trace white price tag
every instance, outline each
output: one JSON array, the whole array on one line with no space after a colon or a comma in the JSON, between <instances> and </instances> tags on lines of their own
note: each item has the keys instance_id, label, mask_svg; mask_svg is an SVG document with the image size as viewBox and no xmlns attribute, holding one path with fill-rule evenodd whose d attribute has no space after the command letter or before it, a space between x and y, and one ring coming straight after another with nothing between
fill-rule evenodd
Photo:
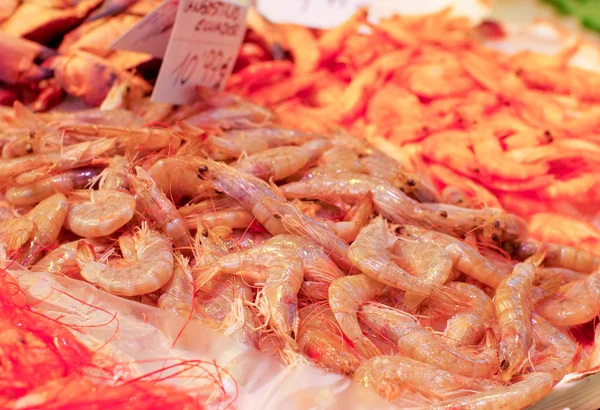
<instances>
[{"instance_id":1,"label":"white price tag","mask_svg":"<svg viewBox=\"0 0 600 410\"><path fill-rule=\"evenodd\" d=\"M162 58L165 54L176 16L178 8L178 0L166 0L143 18L134 26L115 41L110 48L121 50L126 50L149 54L155 57Z\"/></svg>"},{"instance_id":2,"label":"white price tag","mask_svg":"<svg viewBox=\"0 0 600 410\"><path fill-rule=\"evenodd\" d=\"M276 23L285 23L296 24L314 28L330 28L343 23L355 13L360 7L371 4L373 0L257 0L257 10L270 21Z\"/></svg>"},{"instance_id":3,"label":"white price tag","mask_svg":"<svg viewBox=\"0 0 600 410\"><path fill-rule=\"evenodd\" d=\"M231 72L246 29L246 20L247 6L223 0L180 0L174 26L152 95L152 101L179 104L190 103L197 100L196 85L202 85L220 91L224 88L227 79Z\"/></svg>"}]
</instances>

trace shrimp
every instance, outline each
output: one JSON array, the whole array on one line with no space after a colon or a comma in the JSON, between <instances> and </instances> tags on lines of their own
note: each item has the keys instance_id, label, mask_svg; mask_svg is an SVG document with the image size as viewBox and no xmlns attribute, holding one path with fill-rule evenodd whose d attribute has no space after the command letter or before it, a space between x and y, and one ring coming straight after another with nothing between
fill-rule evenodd
<instances>
[{"instance_id":1,"label":"shrimp","mask_svg":"<svg viewBox=\"0 0 600 410\"><path fill-rule=\"evenodd\" d=\"M25 156L5 161L0 161L0 180L7 178L15 177L15 182L21 185L31 183L48 176L50 172L55 173L75 168L79 166L88 165L92 160L104 155L109 155L114 152L116 148L116 144L114 139L102 139L92 142L84 142L68 146L61 152L53 152L49 153Z\"/></svg>"},{"instance_id":2,"label":"shrimp","mask_svg":"<svg viewBox=\"0 0 600 410\"><path fill-rule=\"evenodd\" d=\"M497 178L522 181L539 176L547 175L550 168L547 163L542 162L531 164L521 164L513 161L505 155L500 143L494 135L486 135L490 132L479 132L474 140L473 149L481 170L486 172L493 177Z\"/></svg>"},{"instance_id":3,"label":"shrimp","mask_svg":"<svg viewBox=\"0 0 600 410\"><path fill-rule=\"evenodd\" d=\"M242 101L236 104L223 107L212 108L193 115L184 120L191 125L199 126L208 125L213 126L217 126L224 129L239 128L243 129L248 128L258 128L268 126L275 118L274 114L268 109L246 101Z\"/></svg>"},{"instance_id":4,"label":"shrimp","mask_svg":"<svg viewBox=\"0 0 600 410\"><path fill-rule=\"evenodd\" d=\"M185 225L190 230L195 230L199 227L206 228L214 228L220 226L226 226L232 229L244 229L251 225L254 222L255 218L251 213L243 209L229 209L227 210L223 210L200 213L194 213L184 216Z\"/></svg>"},{"instance_id":5,"label":"shrimp","mask_svg":"<svg viewBox=\"0 0 600 410\"><path fill-rule=\"evenodd\" d=\"M236 164L235 168L242 171L264 180L272 179L276 181L286 178L294 174L309 164L317 160L330 145L330 142L326 140L312 140L298 147L290 146L278 147L257 153L242 160Z\"/></svg>"},{"instance_id":6,"label":"shrimp","mask_svg":"<svg viewBox=\"0 0 600 410\"><path fill-rule=\"evenodd\" d=\"M51 176L26 185L9 188L6 192L6 199L15 205L31 205L39 203L40 201L49 197L56 193L61 193L65 194L75 189L81 189L87 186L98 175L99 171L94 168L82 168Z\"/></svg>"},{"instance_id":7,"label":"shrimp","mask_svg":"<svg viewBox=\"0 0 600 410\"><path fill-rule=\"evenodd\" d=\"M1 245L9 258L15 255L27 241L35 228L34 222L26 218L20 217L15 217L2 222L2 226L0 228L0 247Z\"/></svg>"},{"instance_id":8,"label":"shrimp","mask_svg":"<svg viewBox=\"0 0 600 410\"><path fill-rule=\"evenodd\" d=\"M542 283L547 282L554 282L558 283L562 285L575 281L581 280L585 280L589 275L584 273L577 272L569 269L563 268L543 268L541 267L536 270L536 280Z\"/></svg>"},{"instance_id":9,"label":"shrimp","mask_svg":"<svg viewBox=\"0 0 600 410\"><path fill-rule=\"evenodd\" d=\"M377 210L384 216L397 223L409 222L421 224L445 232L460 235L464 235L483 225L490 217L504 213L500 210L489 208L482 210L471 210L440 204L422 204L410 198L386 181L361 174L347 172L313 176L312 178L287 184L280 187L283 194L289 199L302 198L329 199L333 196L339 196L345 199L359 199L370 194Z\"/></svg>"},{"instance_id":10,"label":"shrimp","mask_svg":"<svg viewBox=\"0 0 600 410\"><path fill-rule=\"evenodd\" d=\"M356 172L360 172L363 167L357 154L350 148L343 146L335 146L323 153L319 161L318 166L310 170L309 176L320 175L326 175L329 173Z\"/></svg>"},{"instance_id":11,"label":"shrimp","mask_svg":"<svg viewBox=\"0 0 600 410\"><path fill-rule=\"evenodd\" d=\"M600 231L591 224L582 221L576 218L554 213L547 213L539 212L531 217L530 224L531 236L542 242L547 242L576 247L588 252L597 253L600 251Z\"/></svg>"},{"instance_id":12,"label":"shrimp","mask_svg":"<svg viewBox=\"0 0 600 410\"><path fill-rule=\"evenodd\" d=\"M25 245L18 261L26 267L35 263L41 255L41 251L50 245L57 239L63 224L66 218L68 209L68 202L66 197L62 194L54 194L54 195L41 201L25 217L33 222L34 227L29 237L29 243Z\"/></svg>"},{"instance_id":13,"label":"shrimp","mask_svg":"<svg viewBox=\"0 0 600 410\"><path fill-rule=\"evenodd\" d=\"M449 400L429 406L430 410L453 410L457 409L472 410L493 410L497 409L510 410L516 410L525 408L539 400L550 392L553 386L553 378L551 374L545 373L533 373L525 376L524 380L506 387L502 387L494 389L468 396Z\"/></svg>"},{"instance_id":14,"label":"shrimp","mask_svg":"<svg viewBox=\"0 0 600 410\"><path fill-rule=\"evenodd\" d=\"M420 175L403 171L398 171L398 188L408 196L420 202L440 202L440 197L430 181L423 175Z\"/></svg>"},{"instance_id":15,"label":"shrimp","mask_svg":"<svg viewBox=\"0 0 600 410\"><path fill-rule=\"evenodd\" d=\"M188 317L192 310L194 298L194 290L193 279L191 273L191 268L189 264L189 260L179 253L174 253L174 265L173 274L167 283L161 289L162 293L158 300L157 305L160 309L166 310L174 313L180 316Z\"/></svg>"},{"instance_id":16,"label":"shrimp","mask_svg":"<svg viewBox=\"0 0 600 410\"><path fill-rule=\"evenodd\" d=\"M100 189L109 190L127 190L129 185L127 173L128 172L129 162L126 158L120 155L112 156L108 161L108 167L104 169L101 175L99 185Z\"/></svg>"},{"instance_id":17,"label":"shrimp","mask_svg":"<svg viewBox=\"0 0 600 410\"><path fill-rule=\"evenodd\" d=\"M331 258L340 268L346 272L350 271L352 266L348 258L348 244L340 238L325 225L303 214L297 207L290 203L274 198L265 198L263 201L263 206L274 215L279 218L284 229L295 235L306 237L312 242L324 249Z\"/></svg>"},{"instance_id":18,"label":"shrimp","mask_svg":"<svg viewBox=\"0 0 600 410\"><path fill-rule=\"evenodd\" d=\"M469 312L459 312L450 318L447 323L443 333L447 346L456 347L468 345L477 345L484 337L486 333L486 327L482 319L478 314Z\"/></svg>"},{"instance_id":19,"label":"shrimp","mask_svg":"<svg viewBox=\"0 0 600 410\"><path fill-rule=\"evenodd\" d=\"M177 247L191 247L191 234L184 221L174 204L169 200L146 171L140 167L135 167L136 175L129 174L129 181L133 189L139 197L152 217L156 222L160 229L166 233Z\"/></svg>"},{"instance_id":20,"label":"shrimp","mask_svg":"<svg viewBox=\"0 0 600 410\"><path fill-rule=\"evenodd\" d=\"M345 341L340 331L335 324L335 319L330 311L327 307L316 304L312 304L303 309L299 313L300 325L297 339L299 351L303 353L314 362L325 370L348 376L352 376L360 364L363 359L359 352L355 348Z\"/></svg>"},{"instance_id":21,"label":"shrimp","mask_svg":"<svg viewBox=\"0 0 600 410\"><path fill-rule=\"evenodd\" d=\"M407 357L399 356L385 356L381 355L363 362L354 375L354 381L359 383L366 387L376 391L390 401L399 396L402 387L407 387L433 399L457 397L464 396L477 392L487 391L500 386L496 383L488 380L464 376L445 370L441 370L433 365L417 361Z\"/></svg>"},{"instance_id":22,"label":"shrimp","mask_svg":"<svg viewBox=\"0 0 600 410\"><path fill-rule=\"evenodd\" d=\"M80 124L61 127L60 130L68 135L75 135L89 137L111 138L115 139L119 147L126 150L139 151L153 151L160 150L164 148L178 148L181 142L180 136L176 133L169 129L159 128L129 128L101 125L95 125Z\"/></svg>"},{"instance_id":23,"label":"shrimp","mask_svg":"<svg viewBox=\"0 0 600 410\"><path fill-rule=\"evenodd\" d=\"M436 244L443 247L452 260L454 268L479 281L491 287L496 288L501 282L511 272L503 267L498 267L482 255L473 247L460 239L441 233L427 230L417 227L409 225L402 225L400 229L402 233L407 233L411 238L424 243Z\"/></svg>"},{"instance_id":24,"label":"shrimp","mask_svg":"<svg viewBox=\"0 0 600 410\"><path fill-rule=\"evenodd\" d=\"M471 347L450 347L440 338L428 330L422 327L409 315L383 305L375 304L364 304L359 311L359 316L366 324L398 346L403 356L436 366L437 368L465 376L487 378L494 374L498 368L498 360L495 348L486 347L479 351Z\"/></svg>"},{"instance_id":25,"label":"shrimp","mask_svg":"<svg viewBox=\"0 0 600 410\"><path fill-rule=\"evenodd\" d=\"M444 248L436 244L405 240L397 240L392 251L397 258L396 263L414 276L419 278L425 282L437 285L442 285L449 279L451 272L453 263L451 258ZM413 310L426 299L426 296L417 294L407 291L404 297L403 303L406 308Z\"/></svg>"},{"instance_id":26,"label":"shrimp","mask_svg":"<svg viewBox=\"0 0 600 410\"><path fill-rule=\"evenodd\" d=\"M222 163L206 160L198 160L199 171L199 176L203 179L211 181L217 189L235 200L245 209L253 214L259 223L263 225L273 236L285 232L280 220L274 217L273 213L268 210L263 203L266 198L271 198L278 199L278 197L267 183L255 177L242 172Z\"/></svg>"},{"instance_id":27,"label":"shrimp","mask_svg":"<svg viewBox=\"0 0 600 410\"><path fill-rule=\"evenodd\" d=\"M276 254L285 260L285 266L271 267L263 288L266 303L268 304L270 316L269 321L274 329L278 330L286 339L291 336L290 346L297 346L295 340L298 333L299 320L298 317L298 296L303 280L303 265L301 259L291 251L281 251Z\"/></svg>"},{"instance_id":28,"label":"shrimp","mask_svg":"<svg viewBox=\"0 0 600 410\"><path fill-rule=\"evenodd\" d=\"M329 295L329 304L334 315L342 331L350 340L359 352L368 358L380 355L381 351L362 333L358 320L357 313L359 306L363 303L374 299L386 290L385 285L363 274L359 274L340 278L331 283L328 291Z\"/></svg>"},{"instance_id":29,"label":"shrimp","mask_svg":"<svg viewBox=\"0 0 600 410\"><path fill-rule=\"evenodd\" d=\"M94 239L82 239L62 244L49 252L33 266L29 269L33 271L50 272L74 278L81 279L79 265L77 264L76 255L77 248L80 242L84 241L86 245L90 246L96 255L100 254L108 250L107 244Z\"/></svg>"},{"instance_id":30,"label":"shrimp","mask_svg":"<svg viewBox=\"0 0 600 410\"><path fill-rule=\"evenodd\" d=\"M133 217L135 213L136 202L134 197L127 193L116 190L76 190L69 195L69 208L65 222L65 227L80 236L90 238L100 237L110 235L128 223Z\"/></svg>"},{"instance_id":31,"label":"shrimp","mask_svg":"<svg viewBox=\"0 0 600 410\"><path fill-rule=\"evenodd\" d=\"M194 307L194 318L227 335L232 335L241 342L258 348L259 332L256 330L260 327L256 316L246 302L253 299L253 293L251 287L242 278L231 275L227 275L216 278L197 292Z\"/></svg>"},{"instance_id":32,"label":"shrimp","mask_svg":"<svg viewBox=\"0 0 600 410\"><path fill-rule=\"evenodd\" d=\"M535 306L535 311L545 319L557 326L573 326L588 322L596 317L600 311L600 269L585 278L571 282L561 286L557 294L539 301Z\"/></svg>"},{"instance_id":33,"label":"shrimp","mask_svg":"<svg viewBox=\"0 0 600 410\"><path fill-rule=\"evenodd\" d=\"M157 161L148 169L148 173L162 191L176 203L183 197L194 199L208 195L212 192L210 183L199 179L196 171L191 170L188 164L191 157L178 155L161 159Z\"/></svg>"},{"instance_id":34,"label":"shrimp","mask_svg":"<svg viewBox=\"0 0 600 410\"><path fill-rule=\"evenodd\" d=\"M450 282L446 286L460 292L468 297L470 301L470 306L465 309L454 304L448 304L435 300L428 301L427 308L433 309L434 312L441 312L444 316L448 317L444 331L444 336L448 345L453 346L466 345L468 341L479 337L480 324L484 327L484 332L491 328L497 334L497 324L495 307L491 298L482 290L476 286L462 282Z\"/></svg>"},{"instance_id":35,"label":"shrimp","mask_svg":"<svg viewBox=\"0 0 600 410\"><path fill-rule=\"evenodd\" d=\"M366 198L361 200L356 204L350 208L349 212L344 217L343 221L335 222L333 226L335 233L344 241L348 243L354 241L359 232L367 223L373 212L373 204L371 198Z\"/></svg>"},{"instance_id":36,"label":"shrimp","mask_svg":"<svg viewBox=\"0 0 600 410\"><path fill-rule=\"evenodd\" d=\"M324 277L338 278L344 275L328 260L324 253L306 252L315 249L307 241L288 235L279 235L254 248L234 254L224 256L211 264L200 267L196 277L196 284L199 289L219 274L223 273L244 275L246 279L255 282L265 282L264 289L265 300L270 314L269 322L293 347L298 328L297 296L305 276L309 281ZM287 261L283 265L282 260Z\"/></svg>"},{"instance_id":37,"label":"shrimp","mask_svg":"<svg viewBox=\"0 0 600 410\"><path fill-rule=\"evenodd\" d=\"M273 148L291 145L301 145L309 141L318 137L318 135L305 133L296 130L281 128L270 128L238 130L225 131L222 137L211 136L207 139L206 143L212 158L216 160L225 160L235 158L239 158L244 153L250 156L257 153Z\"/></svg>"},{"instance_id":38,"label":"shrimp","mask_svg":"<svg viewBox=\"0 0 600 410\"><path fill-rule=\"evenodd\" d=\"M493 216L484 222L482 237L493 242L502 243L508 241L515 242L519 242L527 239L529 229L527 224L523 219L511 214L503 214Z\"/></svg>"},{"instance_id":39,"label":"shrimp","mask_svg":"<svg viewBox=\"0 0 600 410\"><path fill-rule=\"evenodd\" d=\"M467 208L472 208L473 205L471 200L466 193L458 188L448 185L442 190L441 197L441 202L456 206Z\"/></svg>"},{"instance_id":40,"label":"shrimp","mask_svg":"<svg viewBox=\"0 0 600 410\"><path fill-rule=\"evenodd\" d=\"M430 297L456 303L466 302L463 296L455 291L436 284L429 283L421 278L413 276L395 264L391 250L398 239L389 231L386 221L381 217L377 217L370 222L359 234L349 249L348 254L349 260L361 271L376 280L390 286L412 292L422 296Z\"/></svg>"},{"instance_id":41,"label":"shrimp","mask_svg":"<svg viewBox=\"0 0 600 410\"><path fill-rule=\"evenodd\" d=\"M590 273L600 269L600 257L573 247L549 243L542 244L533 242L521 242L513 251L514 256L519 260L523 260L533 255L543 246L546 250L546 257L544 261L545 266L550 267L555 267L564 268L585 273Z\"/></svg>"},{"instance_id":42,"label":"shrimp","mask_svg":"<svg viewBox=\"0 0 600 410\"><path fill-rule=\"evenodd\" d=\"M577 343L572 340L565 334L534 312L533 311L531 320L534 338L536 346L536 351L532 358L532 363L533 371L552 374L555 382L559 381L568 373L575 370L575 361L578 350Z\"/></svg>"},{"instance_id":43,"label":"shrimp","mask_svg":"<svg viewBox=\"0 0 600 410\"><path fill-rule=\"evenodd\" d=\"M504 381L510 380L520 369L528 355L533 342L531 323L531 300L536 267L540 265L544 257L544 252L542 251L526 261L515 265L511 275L504 279L497 288L494 299L500 330L500 340L498 354L500 362L500 375Z\"/></svg>"},{"instance_id":44,"label":"shrimp","mask_svg":"<svg viewBox=\"0 0 600 410\"><path fill-rule=\"evenodd\" d=\"M118 265L111 266L95 261L93 249L84 242L79 242L76 253L76 260L81 270L80 274L86 280L113 294L124 296L137 296L153 292L164 286L173 275L174 259L171 240L155 230L149 229L145 223L135 233L133 239L135 246L135 258L118 260Z\"/></svg>"}]
</instances>

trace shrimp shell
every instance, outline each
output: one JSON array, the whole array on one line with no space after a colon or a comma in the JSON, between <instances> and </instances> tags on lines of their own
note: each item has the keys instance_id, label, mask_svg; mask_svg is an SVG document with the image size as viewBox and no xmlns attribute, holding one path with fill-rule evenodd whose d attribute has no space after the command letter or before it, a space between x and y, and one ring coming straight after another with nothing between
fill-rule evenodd
<instances>
[{"instance_id":1,"label":"shrimp shell","mask_svg":"<svg viewBox=\"0 0 600 410\"><path fill-rule=\"evenodd\" d=\"M110 266L94 261L93 250L83 242L78 243L77 254L77 262L81 270L81 276L86 280L113 294L124 296L137 296L153 292L164 286L173 275L174 261L172 241L157 231L148 229L145 225L134 234L135 249L136 253L135 259L124 259L121 266Z\"/></svg>"},{"instance_id":2,"label":"shrimp shell","mask_svg":"<svg viewBox=\"0 0 600 410\"><path fill-rule=\"evenodd\" d=\"M122 191L116 190L80 190L72 193L69 197L69 208L65 222L65 227L71 231L82 237L93 238L110 235L128 223L133 217L135 213L136 202L133 196Z\"/></svg>"}]
</instances>

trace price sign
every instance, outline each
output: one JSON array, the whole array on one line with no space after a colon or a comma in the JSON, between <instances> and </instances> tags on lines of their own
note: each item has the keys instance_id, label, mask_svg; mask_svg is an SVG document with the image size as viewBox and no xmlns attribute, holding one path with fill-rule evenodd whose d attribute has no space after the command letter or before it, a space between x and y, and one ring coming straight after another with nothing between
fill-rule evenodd
<instances>
[{"instance_id":1,"label":"price sign","mask_svg":"<svg viewBox=\"0 0 600 410\"><path fill-rule=\"evenodd\" d=\"M222 0L180 0L177 15L171 36L152 96L152 100L177 104L190 103L197 99L196 86L200 84L221 92L232 69L245 32L247 7L236 3Z\"/></svg>"},{"instance_id":2,"label":"price sign","mask_svg":"<svg viewBox=\"0 0 600 410\"><path fill-rule=\"evenodd\" d=\"M179 2L171 0L167 0L143 18L134 26L115 41L111 46L113 49L126 50L149 54L155 57L162 58L165 53L176 17Z\"/></svg>"},{"instance_id":3,"label":"price sign","mask_svg":"<svg viewBox=\"0 0 600 410\"><path fill-rule=\"evenodd\" d=\"M330 28L338 25L344 22L356 12L360 7L371 4L373 0L257 0L256 4L257 10L269 20L276 23L288 23L302 25L315 28Z\"/></svg>"}]
</instances>

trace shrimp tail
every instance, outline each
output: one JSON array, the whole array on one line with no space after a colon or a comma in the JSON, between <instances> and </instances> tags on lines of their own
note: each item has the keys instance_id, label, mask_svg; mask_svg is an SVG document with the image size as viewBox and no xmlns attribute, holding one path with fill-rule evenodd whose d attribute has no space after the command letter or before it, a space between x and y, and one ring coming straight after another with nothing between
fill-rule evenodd
<instances>
[{"instance_id":1,"label":"shrimp tail","mask_svg":"<svg viewBox=\"0 0 600 410\"><path fill-rule=\"evenodd\" d=\"M76 257L78 261L83 263L96 262L98 258L95 252L94 247L85 241L79 241L77 245L76 253Z\"/></svg>"},{"instance_id":2,"label":"shrimp tail","mask_svg":"<svg viewBox=\"0 0 600 410\"><path fill-rule=\"evenodd\" d=\"M543 245L541 245L536 252L536 253L526 260L525 263L530 263L537 267L541 266L542 263L545 258L547 251L546 247Z\"/></svg>"}]
</instances>

